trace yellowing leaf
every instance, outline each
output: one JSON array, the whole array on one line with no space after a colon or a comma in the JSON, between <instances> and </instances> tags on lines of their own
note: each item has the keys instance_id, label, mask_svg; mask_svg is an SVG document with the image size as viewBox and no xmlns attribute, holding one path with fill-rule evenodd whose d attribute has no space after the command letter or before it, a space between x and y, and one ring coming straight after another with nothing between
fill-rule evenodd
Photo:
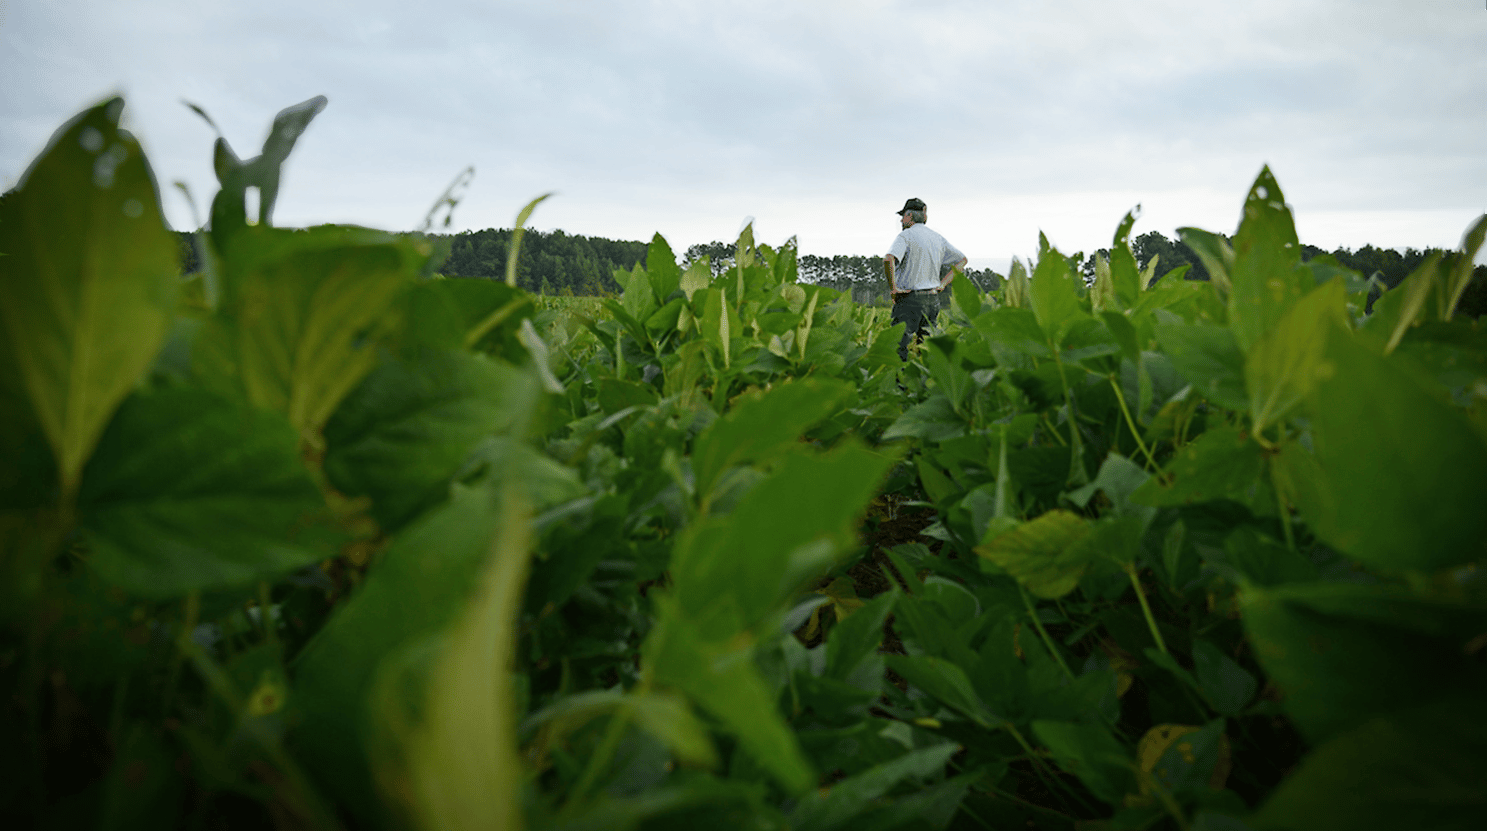
<instances>
[{"instance_id":1,"label":"yellowing leaf","mask_svg":"<svg viewBox=\"0 0 1487 831\"><path fill-rule=\"evenodd\" d=\"M1034 594L1043 598L1061 597L1076 587L1088 564L1088 554L1075 545L1089 533L1089 524L1077 514L1064 510L1053 510L975 547L976 554L998 566L1022 583Z\"/></svg>"}]
</instances>

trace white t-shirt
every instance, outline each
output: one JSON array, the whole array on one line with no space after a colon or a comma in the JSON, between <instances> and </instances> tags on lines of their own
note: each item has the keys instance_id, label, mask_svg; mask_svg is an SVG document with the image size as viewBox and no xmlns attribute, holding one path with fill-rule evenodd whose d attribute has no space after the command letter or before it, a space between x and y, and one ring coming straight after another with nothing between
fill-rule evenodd
<instances>
[{"instance_id":1,"label":"white t-shirt","mask_svg":"<svg viewBox=\"0 0 1487 831\"><path fill-rule=\"evenodd\" d=\"M944 269L964 259L965 255L942 236L923 223L916 223L902 231L894 240L888 253L896 259L895 282L899 291L912 291L938 287Z\"/></svg>"}]
</instances>

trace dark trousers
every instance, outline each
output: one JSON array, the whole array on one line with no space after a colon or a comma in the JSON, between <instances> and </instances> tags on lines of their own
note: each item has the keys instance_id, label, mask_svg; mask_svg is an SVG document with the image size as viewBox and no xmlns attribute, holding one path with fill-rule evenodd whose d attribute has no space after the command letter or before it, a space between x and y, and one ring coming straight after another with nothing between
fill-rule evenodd
<instances>
[{"instance_id":1,"label":"dark trousers","mask_svg":"<svg viewBox=\"0 0 1487 831\"><path fill-rule=\"evenodd\" d=\"M907 360L909 343L912 338L916 343L921 342L929 326L936 322L940 306L940 299L937 293L911 293L901 296L892 309L891 319L894 324L905 323L905 330L898 349L901 360Z\"/></svg>"}]
</instances>

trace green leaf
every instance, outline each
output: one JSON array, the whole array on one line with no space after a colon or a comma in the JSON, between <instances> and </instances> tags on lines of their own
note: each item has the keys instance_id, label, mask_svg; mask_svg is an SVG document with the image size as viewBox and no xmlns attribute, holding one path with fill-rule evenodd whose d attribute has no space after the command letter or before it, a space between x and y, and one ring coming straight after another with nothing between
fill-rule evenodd
<instances>
[{"instance_id":1,"label":"green leaf","mask_svg":"<svg viewBox=\"0 0 1487 831\"><path fill-rule=\"evenodd\" d=\"M704 496L709 495L725 470L736 465L766 460L793 446L807 429L825 419L843 406L853 391L851 386L839 381L808 379L801 379L778 385L767 392L744 396L697 438L693 453L697 492Z\"/></svg>"},{"instance_id":2,"label":"green leaf","mask_svg":"<svg viewBox=\"0 0 1487 831\"><path fill-rule=\"evenodd\" d=\"M1229 499L1245 505L1257 514L1270 515L1276 511L1274 492L1268 481L1264 450L1247 433L1231 427L1221 426L1209 430L1177 451L1164 469L1163 475L1152 477L1131 494L1131 502L1159 507L1177 507L1219 499Z\"/></svg>"},{"instance_id":3,"label":"green leaf","mask_svg":"<svg viewBox=\"0 0 1487 831\"><path fill-rule=\"evenodd\" d=\"M1132 501L1131 496L1151 479L1150 475L1138 465L1114 452L1107 455L1094 481L1068 494L1068 500L1085 509L1096 492L1103 492L1109 503L1111 516L1133 516L1140 519L1142 528L1149 524L1156 514L1155 509L1144 503Z\"/></svg>"},{"instance_id":4,"label":"green leaf","mask_svg":"<svg viewBox=\"0 0 1487 831\"><path fill-rule=\"evenodd\" d=\"M665 239L657 232L649 244L645 261L646 272L657 302L661 304L667 303L672 294L679 290L681 281L681 273L676 264L675 256Z\"/></svg>"},{"instance_id":5,"label":"green leaf","mask_svg":"<svg viewBox=\"0 0 1487 831\"><path fill-rule=\"evenodd\" d=\"M733 336L742 328L737 319L736 311L727 303L727 289L720 285L718 287L705 289L700 292L704 296L702 313L699 317L699 329L704 339L715 351L721 359L725 370L731 366L731 344Z\"/></svg>"},{"instance_id":6,"label":"green leaf","mask_svg":"<svg viewBox=\"0 0 1487 831\"><path fill-rule=\"evenodd\" d=\"M1265 829L1305 829L1319 831L1391 831L1403 828L1428 828L1443 831L1467 831L1479 827L1487 804L1487 743L1480 694L1445 696L1370 720L1318 747L1270 795L1254 818L1255 827Z\"/></svg>"},{"instance_id":7,"label":"green leaf","mask_svg":"<svg viewBox=\"0 0 1487 831\"><path fill-rule=\"evenodd\" d=\"M890 790L906 779L929 779L939 777L951 757L960 749L957 745L947 743L910 751L899 757L836 783L823 793L810 794L799 802L790 816L791 827L809 831L831 831L845 827L855 818L872 808L878 807Z\"/></svg>"},{"instance_id":8,"label":"green leaf","mask_svg":"<svg viewBox=\"0 0 1487 831\"><path fill-rule=\"evenodd\" d=\"M1278 586L1287 583L1312 581L1320 576L1316 565L1302 553L1290 550L1281 543L1263 536L1252 526L1242 526L1233 530L1224 540L1224 559L1246 579L1261 586Z\"/></svg>"},{"instance_id":9,"label":"green leaf","mask_svg":"<svg viewBox=\"0 0 1487 831\"><path fill-rule=\"evenodd\" d=\"M1112 736L1108 728L1099 724L1080 724L1057 721L1038 720L1031 723L1032 731L1040 742L1050 749L1054 758L1062 769L1078 777L1093 794L1105 802L1119 805L1126 794L1136 791L1131 752Z\"/></svg>"},{"instance_id":10,"label":"green leaf","mask_svg":"<svg viewBox=\"0 0 1487 831\"><path fill-rule=\"evenodd\" d=\"M1052 354L1036 316L1030 309L1010 307L999 307L984 312L974 320L975 329L991 344L999 363L1014 363L1004 358L1005 353L1026 358L1046 358Z\"/></svg>"},{"instance_id":11,"label":"green leaf","mask_svg":"<svg viewBox=\"0 0 1487 831\"><path fill-rule=\"evenodd\" d=\"M537 206L551 196L552 192L535 197L520 210L513 224L513 230L507 253L507 260L505 272L505 282L510 287L516 287L517 283L518 260L522 242L526 229L526 223Z\"/></svg>"},{"instance_id":12,"label":"green leaf","mask_svg":"<svg viewBox=\"0 0 1487 831\"><path fill-rule=\"evenodd\" d=\"M1059 346L1068 327L1083 314L1075 279L1064 257L1055 250L1049 249L1040 257L1035 269L1029 289L1031 308L1044 335L1044 342Z\"/></svg>"},{"instance_id":13,"label":"green leaf","mask_svg":"<svg viewBox=\"0 0 1487 831\"><path fill-rule=\"evenodd\" d=\"M1110 272L1116 295L1122 309L1128 309L1134 306L1143 288L1138 266L1129 245L1129 236L1132 228L1142 209L1138 205L1127 213L1118 227L1113 237L1109 264Z\"/></svg>"},{"instance_id":14,"label":"green leaf","mask_svg":"<svg viewBox=\"0 0 1487 831\"><path fill-rule=\"evenodd\" d=\"M16 189L0 203L0 332L6 339L3 359L22 383L32 411L54 454L65 504L75 496L83 468L112 414L156 356L172 323L179 266L175 241L163 222L152 172L136 140L117 126L125 103L115 97L76 116L56 132L44 153L29 166Z\"/></svg>"},{"instance_id":15,"label":"green leaf","mask_svg":"<svg viewBox=\"0 0 1487 831\"><path fill-rule=\"evenodd\" d=\"M737 736L740 744L755 761L791 793L803 793L815 783L815 774L778 710L776 691L767 686L754 664L749 640L720 640L690 624L689 616L672 597L663 595L656 598L657 620L642 648L643 672L656 685L678 689Z\"/></svg>"},{"instance_id":16,"label":"green leaf","mask_svg":"<svg viewBox=\"0 0 1487 831\"><path fill-rule=\"evenodd\" d=\"M1232 285L1230 276L1235 264L1235 253L1227 241L1220 235L1192 227L1182 227L1177 229L1178 235L1184 244L1197 255L1207 271L1214 286L1218 288L1222 296L1227 296L1231 291Z\"/></svg>"},{"instance_id":17,"label":"green leaf","mask_svg":"<svg viewBox=\"0 0 1487 831\"><path fill-rule=\"evenodd\" d=\"M1108 311L1100 313L1100 318L1104 323L1111 336L1120 347L1122 355L1133 362L1140 362L1142 351L1139 346L1137 332L1130 319L1119 312Z\"/></svg>"},{"instance_id":18,"label":"green leaf","mask_svg":"<svg viewBox=\"0 0 1487 831\"><path fill-rule=\"evenodd\" d=\"M884 623L892 610L897 596L897 592L887 592L869 601L831 629L826 644L826 660L825 677L848 681L863 663L875 657L882 640ZM874 689L881 681L881 674L871 679Z\"/></svg>"},{"instance_id":19,"label":"green leaf","mask_svg":"<svg viewBox=\"0 0 1487 831\"><path fill-rule=\"evenodd\" d=\"M117 413L86 470L79 498L79 519L89 541L91 565L111 583L146 598L169 598L197 590L246 585L282 574L331 555L340 539L330 526L329 510L298 456L296 435L282 418L197 389L179 388L132 396Z\"/></svg>"},{"instance_id":20,"label":"green leaf","mask_svg":"<svg viewBox=\"0 0 1487 831\"><path fill-rule=\"evenodd\" d=\"M381 740L371 728L384 729L388 722L376 720L368 698L382 668L394 669L400 657L456 620L475 587L503 521L499 502L491 487L455 487L450 503L432 510L398 534L372 565L360 590L344 603L294 660L296 727L289 738L297 756L326 787L370 825L376 825L381 809L370 767L370 749ZM477 663L490 667L488 656Z\"/></svg>"},{"instance_id":21,"label":"green leaf","mask_svg":"<svg viewBox=\"0 0 1487 831\"><path fill-rule=\"evenodd\" d=\"M707 289L711 282L711 274L709 264L704 258L690 264L685 272L680 275L678 287L683 291L689 304L697 291Z\"/></svg>"},{"instance_id":22,"label":"green leaf","mask_svg":"<svg viewBox=\"0 0 1487 831\"><path fill-rule=\"evenodd\" d=\"M1314 285L1304 270L1300 268L1301 252L1290 210L1272 173L1267 166L1261 172L1252 186L1244 204L1242 221L1234 239L1234 264L1231 270L1232 291L1229 297L1229 322L1240 348L1247 354L1301 296Z\"/></svg>"},{"instance_id":23,"label":"green leaf","mask_svg":"<svg viewBox=\"0 0 1487 831\"><path fill-rule=\"evenodd\" d=\"M1249 408L1253 431L1260 432L1267 426L1284 418L1311 390L1321 375L1332 370L1323 361L1329 330L1344 331L1347 325L1345 289L1342 280L1335 279L1310 292L1288 309L1275 325L1252 346L1245 360L1245 385L1249 393Z\"/></svg>"},{"instance_id":24,"label":"green leaf","mask_svg":"<svg viewBox=\"0 0 1487 831\"><path fill-rule=\"evenodd\" d=\"M604 413L611 416L631 407L643 407L655 405L659 399L653 386L630 382L608 377L598 378L596 399Z\"/></svg>"},{"instance_id":25,"label":"green leaf","mask_svg":"<svg viewBox=\"0 0 1487 831\"><path fill-rule=\"evenodd\" d=\"M273 208L276 203L283 165L298 139L329 101L321 95L283 109L276 115L259 155L244 161L237 158L224 138L219 137L214 147L214 168L221 188L212 205L212 234L219 242L242 227L246 219L245 191L251 186L259 191L259 215L256 221L266 226L271 222ZM204 111L194 105L188 105L216 128Z\"/></svg>"},{"instance_id":26,"label":"green leaf","mask_svg":"<svg viewBox=\"0 0 1487 831\"><path fill-rule=\"evenodd\" d=\"M923 355L926 367L936 384L953 406L958 409L976 386L969 371L962 366L958 353L956 339L949 336L938 336L927 339Z\"/></svg>"},{"instance_id":27,"label":"green leaf","mask_svg":"<svg viewBox=\"0 0 1487 831\"><path fill-rule=\"evenodd\" d=\"M518 750L513 675L509 670L515 658L523 592L531 545L531 516L514 480L498 496L499 525L476 583L473 596L446 633L427 679L417 722L411 726L403 751L417 826L429 828L515 828L521 824L521 797L527 774ZM392 726L393 735L403 732Z\"/></svg>"},{"instance_id":28,"label":"green leaf","mask_svg":"<svg viewBox=\"0 0 1487 831\"><path fill-rule=\"evenodd\" d=\"M1193 640L1193 657L1199 690L1219 714L1234 717L1238 717L1257 691L1256 678L1230 657L1208 641Z\"/></svg>"},{"instance_id":29,"label":"green leaf","mask_svg":"<svg viewBox=\"0 0 1487 831\"><path fill-rule=\"evenodd\" d=\"M758 626L808 580L820 576L854 539L853 522L859 517L895 458L849 444L820 456L791 455L782 459L774 473L753 487L728 515L707 517L692 524L678 537L672 559L673 590L682 609L708 640L728 639L746 628Z\"/></svg>"},{"instance_id":30,"label":"green leaf","mask_svg":"<svg viewBox=\"0 0 1487 831\"><path fill-rule=\"evenodd\" d=\"M981 313L982 307L982 296L979 290L965 274L961 273L954 278L951 285L952 297L967 318L973 319Z\"/></svg>"},{"instance_id":31,"label":"green leaf","mask_svg":"<svg viewBox=\"0 0 1487 831\"><path fill-rule=\"evenodd\" d=\"M1233 332L1228 327L1209 325L1193 325L1178 323L1158 323L1154 328L1154 336L1179 373L1212 402L1228 409L1243 412L1249 408L1249 396L1245 386L1245 359Z\"/></svg>"},{"instance_id":32,"label":"green leaf","mask_svg":"<svg viewBox=\"0 0 1487 831\"><path fill-rule=\"evenodd\" d=\"M1200 690L1200 685L1194 675L1185 668L1169 653L1147 646L1143 651L1145 658L1153 664L1165 670L1188 687L1196 691Z\"/></svg>"},{"instance_id":33,"label":"green leaf","mask_svg":"<svg viewBox=\"0 0 1487 831\"><path fill-rule=\"evenodd\" d=\"M1307 740L1318 744L1377 716L1387 714L1431 694L1442 694L1452 689L1477 690L1485 678L1465 653L1464 644L1482 631L1481 611L1455 603L1420 597L1402 587L1382 584L1312 583L1263 588L1251 585L1240 594L1244 625L1258 662L1284 694L1285 709Z\"/></svg>"},{"instance_id":34,"label":"green leaf","mask_svg":"<svg viewBox=\"0 0 1487 831\"><path fill-rule=\"evenodd\" d=\"M915 438L928 441L939 442L965 435L967 427L965 419L955 412L954 405L946 395L936 392L924 401L910 407L889 426L880 437L884 442L901 438Z\"/></svg>"},{"instance_id":35,"label":"green leaf","mask_svg":"<svg viewBox=\"0 0 1487 831\"><path fill-rule=\"evenodd\" d=\"M1088 554L1077 545L1090 531L1090 525L1076 514L1063 510L1053 510L977 546L975 550L978 555L1006 571L1039 597L1051 599L1065 595L1076 587L1089 562Z\"/></svg>"},{"instance_id":36,"label":"green leaf","mask_svg":"<svg viewBox=\"0 0 1487 831\"><path fill-rule=\"evenodd\" d=\"M538 389L533 376L501 362L466 352L425 350L408 359L391 359L378 366L343 402L325 428L325 472L332 485L349 496L371 495L374 515L384 530L394 530L428 506L447 497L449 482L479 442L493 433L507 433L525 423L537 401Z\"/></svg>"},{"instance_id":37,"label":"green leaf","mask_svg":"<svg viewBox=\"0 0 1487 831\"><path fill-rule=\"evenodd\" d=\"M887 654L885 659L889 667L916 688L985 729L994 729L1004 724L1003 719L989 711L981 701L964 669L953 662L927 655L914 656Z\"/></svg>"},{"instance_id":38,"label":"green leaf","mask_svg":"<svg viewBox=\"0 0 1487 831\"><path fill-rule=\"evenodd\" d=\"M418 274L425 255L424 246L380 232L352 228L324 227L293 231L249 226L232 238L232 247L223 253L224 300L211 335L229 360L252 404L286 414L307 443L318 447L320 429L344 397L379 362L378 343L391 338L403 324L398 302Z\"/></svg>"},{"instance_id":39,"label":"green leaf","mask_svg":"<svg viewBox=\"0 0 1487 831\"><path fill-rule=\"evenodd\" d=\"M1373 354L1345 333L1337 332L1328 338L1324 369L1330 373L1318 381L1308 401L1315 452L1315 475L1295 475L1295 500L1304 518L1320 537L1346 554L1377 568L1435 570L1480 559L1487 551L1487 511L1481 511L1477 496L1487 490L1487 444L1462 412L1423 390L1412 376L1392 361Z\"/></svg>"},{"instance_id":40,"label":"green leaf","mask_svg":"<svg viewBox=\"0 0 1487 831\"><path fill-rule=\"evenodd\" d=\"M553 745L594 719L621 713L630 718L642 729L659 740L683 763L710 768L717 767L718 757L708 730L682 698L673 694L635 691L624 693L617 690L591 690L563 697L527 718L521 725L523 732L540 727L548 727L547 742Z\"/></svg>"}]
</instances>

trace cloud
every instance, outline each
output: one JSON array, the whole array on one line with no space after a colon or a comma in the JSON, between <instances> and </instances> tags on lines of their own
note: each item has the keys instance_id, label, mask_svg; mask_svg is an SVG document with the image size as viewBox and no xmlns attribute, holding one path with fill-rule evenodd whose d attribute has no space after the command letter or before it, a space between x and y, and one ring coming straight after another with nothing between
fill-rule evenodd
<instances>
[{"instance_id":1,"label":"cloud","mask_svg":"<svg viewBox=\"0 0 1487 831\"><path fill-rule=\"evenodd\" d=\"M0 178L13 181L56 125L101 95L121 88L162 181L185 179L203 202L214 187L209 161L212 131L178 103L183 97L207 107L239 153L255 152L276 110L319 93L332 102L295 149L277 215L282 222L347 221L412 228L456 172L473 163L478 177L454 219L465 228L509 225L521 205L540 192L558 191L533 218L538 226L621 239L675 234L674 247L733 235L742 216L755 215L766 240L798 235L807 253L876 253L896 231L881 207L917 194L933 205L934 222L976 257L1029 252L1041 227L1071 251L1104 246L1121 215L1139 201L1148 209L1139 229L1170 231L1180 223L1231 231L1244 191L1262 164L1271 163L1316 245L1454 245L1467 221L1485 205L1487 113L1487 11L1465 0L1402 4L1385 0L1256 0L1243 4L1190 3L1185 0L944 2L758 0L746 5L666 0L402 3L88 2L13 5L0 37L0 116ZM173 192L165 200L174 223L191 224Z\"/></svg>"}]
</instances>

